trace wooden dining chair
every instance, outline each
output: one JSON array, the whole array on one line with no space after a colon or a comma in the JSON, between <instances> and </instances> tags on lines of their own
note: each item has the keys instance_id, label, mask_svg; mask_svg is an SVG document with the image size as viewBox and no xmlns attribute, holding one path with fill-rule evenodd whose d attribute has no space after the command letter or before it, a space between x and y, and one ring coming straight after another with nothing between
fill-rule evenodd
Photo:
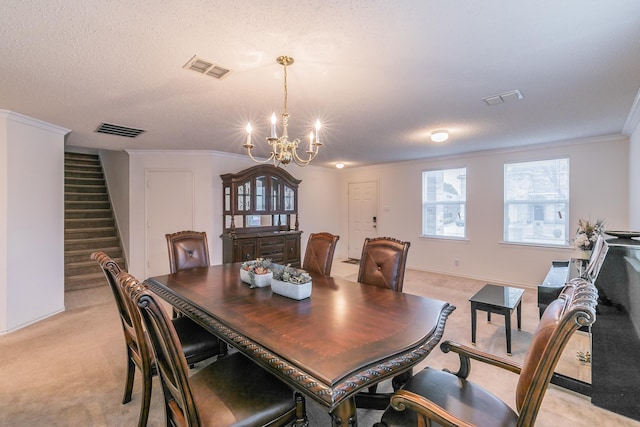
<instances>
[{"instance_id":1,"label":"wooden dining chair","mask_svg":"<svg viewBox=\"0 0 640 427\"><path fill-rule=\"evenodd\" d=\"M210 260L206 232L200 232L189 230L164 235L167 242L170 270L171 273L197 267L206 267L210 266ZM172 312L174 318L182 315L177 309L173 308Z\"/></svg>"},{"instance_id":2,"label":"wooden dining chair","mask_svg":"<svg viewBox=\"0 0 640 427\"><path fill-rule=\"evenodd\" d=\"M180 427L211 426L282 426L293 421L295 426L308 425L304 398L274 376L237 351L219 359L189 376L185 357L173 323L150 291L130 274L122 272L117 277L118 282L138 310L145 326L156 357L156 364L163 390L167 426Z\"/></svg>"},{"instance_id":3,"label":"wooden dining chair","mask_svg":"<svg viewBox=\"0 0 640 427\"><path fill-rule=\"evenodd\" d=\"M366 284L390 289L400 292L402 291L408 250L410 246L410 242L405 242L389 237L381 237L377 238L365 238L359 267L358 282Z\"/></svg>"},{"instance_id":4,"label":"wooden dining chair","mask_svg":"<svg viewBox=\"0 0 640 427\"><path fill-rule=\"evenodd\" d=\"M198 232L189 230L187 231L182 231L165 235L167 242L170 268L170 272L173 273L183 270L198 267L206 267L210 266L210 261L207 237L206 232Z\"/></svg>"},{"instance_id":5,"label":"wooden dining chair","mask_svg":"<svg viewBox=\"0 0 640 427\"><path fill-rule=\"evenodd\" d=\"M148 416L152 385L152 378L156 370L150 347L137 309L118 285L116 278L121 272L120 266L108 256L102 252L95 252L91 254L91 259L97 261L102 269L115 299L121 321L127 350L127 370L124 394L122 404L128 403L131 399L136 367L140 370L142 378L142 393L141 406L138 425L142 427L146 426ZM187 317L173 318L173 326L182 344L182 348L187 361L191 365L218 355L220 346L218 338L205 330Z\"/></svg>"},{"instance_id":6,"label":"wooden dining chair","mask_svg":"<svg viewBox=\"0 0 640 427\"><path fill-rule=\"evenodd\" d=\"M411 378L391 399L391 405L383 414L381 422L373 427L430 426L432 422L442 426L533 426L549 383L561 354L570 338L578 328L591 326L596 319L597 291L594 285L580 277L569 282L558 298L548 305L533 336L530 347L522 365L449 341L440 344L442 351L458 353L460 364L458 372L441 371L428 367ZM515 410L487 390L467 380L471 367L471 358L520 375L515 392Z\"/></svg>"},{"instance_id":7,"label":"wooden dining chair","mask_svg":"<svg viewBox=\"0 0 640 427\"><path fill-rule=\"evenodd\" d=\"M366 238L363 245L358 274L358 282L368 285L391 289L402 293L406 263L410 242L405 242L389 237L379 237L377 238ZM368 391L359 393L356 397L357 407L369 409L385 409L391 395L387 393L377 394L377 384L368 388ZM394 389L399 387L411 375L410 371L393 379Z\"/></svg>"},{"instance_id":8,"label":"wooden dining chair","mask_svg":"<svg viewBox=\"0 0 640 427\"><path fill-rule=\"evenodd\" d=\"M335 249L338 241L340 237L327 232L310 233L303 262L302 269L310 273L316 273L325 276L330 276Z\"/></svg>"}]
</instances>

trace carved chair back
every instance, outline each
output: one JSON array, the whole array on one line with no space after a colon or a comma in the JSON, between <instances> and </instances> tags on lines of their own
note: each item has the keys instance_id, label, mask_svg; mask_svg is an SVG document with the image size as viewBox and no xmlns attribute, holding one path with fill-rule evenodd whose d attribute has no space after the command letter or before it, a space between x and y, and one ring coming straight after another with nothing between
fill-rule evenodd
<instances>
[{"instance_id":1,"label":"carved chair back","mask_svg":"<svg viewBox=\"0 0 640 427\"><path fill-rule=\"evenodd\" d=\"M330 276L335 250L339 236L327 232L311 233L309 236L302 268L310 273L316 273L325 276Z\"/></svg>"},{"instance_id":2,"label":"carved chair back","mask_svg":"<svg viewBox=\"0 0 640 427\"><path fill-rule=\"evenodd\" d=\"M370 285L387 288L402 293L406 262L410 242L405 242L389 237L380 237L378 238L366 238L364 242L360 263L358 277L358 282Z\"/></svg>"},{"instance_id":3,"label":"carved chair back","mask_svg":"<svg viewBox=\"0 0 640 427\"><path fill-rule=\"evenodd\" d=\"M592 284L583 279L578 278L572 280L567 284L558 298L547 307L534 334L528 351L523 363L516 390L516 405L519 415L519 425L533 425L549 383L562 353L572 335L582 326L589 326L594 322L596 317L597 291Z\"/></svg>"},{"instance_id":4,"label":"carved chair back","mask_svg":"<svg viewBox=\"0 0 640 427\"><path fill-rule=\"evenodd\" d=\"M209 267L210 261L206 232L198 232L189 230L187 231L182 231L166 235L171 273L191 268L200 267Z\"/></svg>"}]
</instances>

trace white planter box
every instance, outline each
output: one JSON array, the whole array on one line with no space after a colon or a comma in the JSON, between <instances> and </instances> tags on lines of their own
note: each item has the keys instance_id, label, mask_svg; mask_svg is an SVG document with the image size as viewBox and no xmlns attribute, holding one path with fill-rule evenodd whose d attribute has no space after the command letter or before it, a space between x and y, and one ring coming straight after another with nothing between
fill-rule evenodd
<instances>
[{"instance_id":1,"label":"white planter box","mask_svg":"<svg viewBox=\"0 0 640 427\"><path fill-rule=\"evenodd\" d=\"M249 284L253 287L263 287L270 286L273 274L272 272L264 274L254 276L254 281L252 282L250 273L244 269L240 269L240 276L242 281Z\"/></svg>"},{"instance_id":2,"label":"white planter box","mask_svg":"<svg viewBox=\"0 0 640 427\"><path fill-rule=\"evenodd\" d=\"M277 294L297 300L301 300L310 297L312 289L312 282L307 283L303 284L293 284L285 282L278 280L272 279L271 283L272 291Z\"/></svg>"}]
</instances>

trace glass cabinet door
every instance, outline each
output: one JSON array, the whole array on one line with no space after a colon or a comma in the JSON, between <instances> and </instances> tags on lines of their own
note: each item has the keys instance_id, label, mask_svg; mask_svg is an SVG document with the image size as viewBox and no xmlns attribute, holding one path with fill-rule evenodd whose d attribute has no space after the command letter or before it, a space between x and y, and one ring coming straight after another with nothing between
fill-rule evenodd
<instances>
[{"instance_id":1,"label":"glass cabinet door","mask_svg":"<svg viewBox=\"0 0 640 427\"><path fill-rule=\"evenodd\" d=\"M224 189L224 211L228 213L231 209L231 187L229 186L225 186Z\"/></svg>"},{"instance_id":2,"label":"glass cabinet door","mask_svg":"<svg viewBox=\"0 0 640 427\"><path fill-rule=\"evenodd\" d=\"M273 211L277 211L281 210L280 194L281 190L281 186L280 179L276 177L272 177L271 184L271 194L272 192L271 209Z\"/></svg>"},{"instance_id":3,"label":"glass cabinet door","mask_svg":"<svg viewBox=\"0 0 640 427\"><path fill-rule=\"evenodd\" d=\"M267 181L265 176L258 176L255 181L256 183L256 211L266 211L266 206L267 190L266 185Z\"/></svg>"},{"instance_id":4,"label":"glass cabinet door","mask_svg":"<svg viewBox=\"0 0 640 427\"><path fill-rule=\"evenodd\" d=\"M251 187L250 182L246 182L239 185L238 188L238 211L251 211Z\"/></svg>"},{"instance_id":5,"label":"glass cabinet door","mask_svg":"<svg viewBox=\"0 0 640 427\"><path fill-rule=\"evenodd\" d=\"M291 212L295 211L295 194L294 190L290 187L286 185L284 185L284 210L287 211L291 211Z\"/></svg>"}]
</instances>

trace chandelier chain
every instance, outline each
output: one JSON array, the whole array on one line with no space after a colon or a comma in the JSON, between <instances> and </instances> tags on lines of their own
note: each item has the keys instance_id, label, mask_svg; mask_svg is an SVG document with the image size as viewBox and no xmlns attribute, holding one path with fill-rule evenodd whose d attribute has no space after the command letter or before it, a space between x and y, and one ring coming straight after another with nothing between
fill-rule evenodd
<instances>
[{"instance_id":1,"label":"chandelier chain","mask_svg":"<svg viewBox=\"0 0 640 427\"><path fill-rule=\"evenodd\" d=\"M284 69L284 101L283 114L286 115L287 113L288 90L287 83L287 66L286 61L283 65Z\"/></svg>"}]
</instances>

